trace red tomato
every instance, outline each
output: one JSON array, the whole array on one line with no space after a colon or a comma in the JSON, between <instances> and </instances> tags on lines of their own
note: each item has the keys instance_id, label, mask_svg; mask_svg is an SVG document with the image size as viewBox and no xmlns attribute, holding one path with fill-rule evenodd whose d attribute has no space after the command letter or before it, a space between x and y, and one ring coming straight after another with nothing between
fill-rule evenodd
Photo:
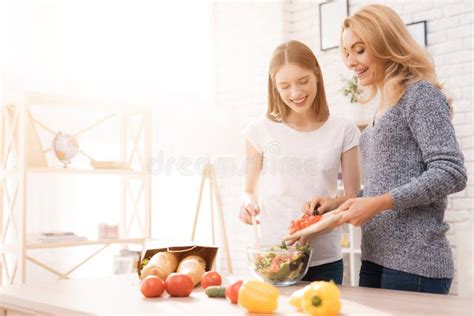
<instances>
[{"instance_id":1,"label":"red tomato","mask_svg":"<svg viewBox=\"0 0 474 316\"><path fill-rule=\"evenodd\" d=\"M221 276L218 272L214 271L209 271L205 273L204 274L201 279L201 286L205 289L209 286L219 286L222 284L222 280Z\"/></svg>"},{"instance_id":2,"label":"red tomato","mask_svg":"<svg viewBox=\"0 0 474 316\"><path fill-rule=\"evenodd\" d=\"M154 275L149 275L142 280L140 285L140 289L143 295L148 298L161 296L161 295L165 289L165 283L163 280L158 277Z\"/></svg>"},{"instance_id":3,"label":"red tomato","mask_svg":"<svg viewBox=\"0 0 474 316\"><path fill-rule=\"evenodd\" d=\"M241 286L243 282L242 279L231 284L226 287L225 296L227 300L233 304L237 304L238 300L238 293Z\"/></svg>"},{"instance_id":4,"label":"red tomato","mask_svg":"<svg viewBox=\"0 0 474 316\"><path fill-rule=\"evenodd\" d=\"M166 279L166 290L170 296L177 297L186 297L190 295L194 287L194 284L190 276L185 274L179 273L171 273Z\"/></svg>"}]
</instances>

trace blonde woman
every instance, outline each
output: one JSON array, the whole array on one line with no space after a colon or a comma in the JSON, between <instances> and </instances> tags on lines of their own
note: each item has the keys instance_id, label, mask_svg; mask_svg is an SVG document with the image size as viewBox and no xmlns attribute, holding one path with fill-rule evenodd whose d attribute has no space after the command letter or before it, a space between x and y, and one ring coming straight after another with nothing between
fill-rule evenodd
<instances>
[{"instance_id":1,"label":"blonde woman","mask_svg":"<svg viewBox=\"0 0 474 316\"><path fill-rule=\"evenodd\" d=\"M453 257L445 234L449 227L444 221L444 214L447 204L447 195L464 189L467 179L463 159L450 118L450 106L437 80L431 59L410 35L398 14L388 7L381 5L367 5L343 21L341 37L341 52L346 65L358 76L360 86L370 87L372 98L378 90L380 94L380 102L374 119L361 135L360 146L365 179L364 188L359 194L360 198L350 198L335 211L344 213L340 223L346 222L362 227L362 261L359 286L447 294L453 277ZM323 201L317 197L315 201Z\"/></svg>"},{"instance_id":2,"label":"blonde woman","mask_svg":"<svg viewBox=\"0 0 474 316\"><path fill-rule=\"evenodd\" d=\"M352 122L329 115L322 73L316 58L310 49L299 41L289 41L277 47L271 59L268 80L268 108L266 117L250 124L244 132L246 143L246 158L247 164L245 188L239 218L246 224L252 224L252 217L260 213L262 244L271 245L279 245L283 236L287 234L291 220L301 217L301 210L305 201L317 194L336 197L338 171L341 166L346 193L356 195L360 187L360 180L358 168L358 149L359 131ZM309 270L304 279L309 281L318 280L334 280L337 284L342 284L343 270L342 255L340 247L340 228L309 239L313 251ZM259 199L257 201L257 183L261 180ZM307 239L300 239L299 243L306 243Z\"/></svg>"}]
</instances>

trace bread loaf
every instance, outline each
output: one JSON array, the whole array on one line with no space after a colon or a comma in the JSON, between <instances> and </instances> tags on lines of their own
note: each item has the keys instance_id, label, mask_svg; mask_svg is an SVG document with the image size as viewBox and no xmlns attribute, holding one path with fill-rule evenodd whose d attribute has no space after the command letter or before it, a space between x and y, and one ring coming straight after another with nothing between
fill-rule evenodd
<instances>
[{"instance_id":1,"label":"bread loaf","mask_svg":"<svg viewBox=\"0 0 474 316\"><path fill-rule=\"evenodd\" d=\"M177 272L180 273L186 274L190 276L195 286L200 282L202 276L205 272L206 264L205 260L201 257L196 255L191 255L182 259L177 269Z\"/></svg>"},{"instance_id":2,"label":"bread loaf","mask_svg":"<svg viewBox=\"0 0 474 316\"><path fill-rule=\"evenodd\" d=\"M177 265L178 265L178 261L175 255L171 253L167 252L158 252L150 259L146 266L142 269L141 274L141 279L145 278L146 276L151 274L155 275L159 277L164 281L169 274L176 271Z\"/></svg>"}]
</instances>

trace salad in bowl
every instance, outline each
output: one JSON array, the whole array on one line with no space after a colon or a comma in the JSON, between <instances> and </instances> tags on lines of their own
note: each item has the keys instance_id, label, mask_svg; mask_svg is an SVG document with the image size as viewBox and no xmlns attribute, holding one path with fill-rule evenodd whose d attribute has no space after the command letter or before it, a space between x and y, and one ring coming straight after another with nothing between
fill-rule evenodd
<instances>
[{"instance_id":1,"label":"salad in bowl","mask_svg":"<svg viewBox=\"0 0 474 316\"><path fill-rule=\"evenodd\" d=\"M297 244L296 246L286 246L284 243L279 246L262 246L258 248L248 248L247 253L250 267L253 273L262 280L277 286L287 286L295 284L303 278L308 269L312 250L308 244L302 246Z\"/></svg>"}]
</instances>

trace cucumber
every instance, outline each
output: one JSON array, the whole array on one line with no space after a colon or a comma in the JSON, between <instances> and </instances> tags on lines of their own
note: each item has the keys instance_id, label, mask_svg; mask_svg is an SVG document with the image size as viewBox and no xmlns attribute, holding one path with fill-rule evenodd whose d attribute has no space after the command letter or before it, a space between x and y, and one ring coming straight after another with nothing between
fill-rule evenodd
<instances>
[{"instance_id":1,"label":"cucumber","mask_svg":"<svg viewBox=\"0 0 474 316\"><path fill-rule=\"evenodd\" d=\"M283 279L283 280L287 277L290 272L290 265L287 263L282 263L280 266L280 268L276 275L278 279Z\"/></svg>"},{"instance_id":2,"label":"cucumber","mask_svg":"<svg viewBox=\"0 0 474 316\"><path fill-rule=\"evenodd\" d=\"M215 298L225 298L225 295L226 287L222 286L210 286L205 289L205 292L208 297Z\"/></svg>"}]
</instances>

